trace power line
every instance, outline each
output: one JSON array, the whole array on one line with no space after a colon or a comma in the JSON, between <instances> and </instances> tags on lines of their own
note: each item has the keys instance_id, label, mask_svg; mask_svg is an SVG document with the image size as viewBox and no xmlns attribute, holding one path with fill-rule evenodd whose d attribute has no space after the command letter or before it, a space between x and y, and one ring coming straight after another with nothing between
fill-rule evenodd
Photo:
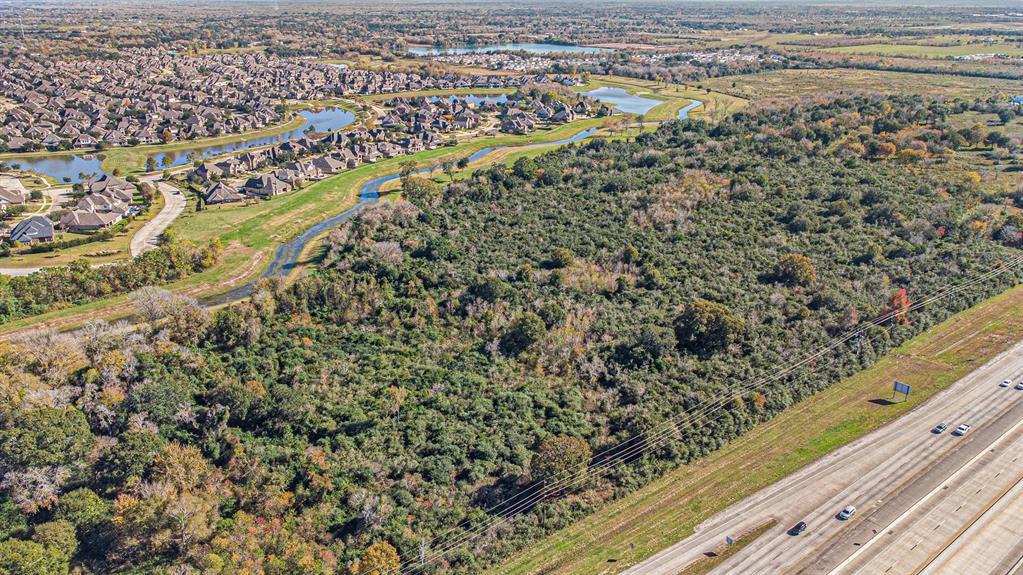
<instances>
[{"instance_id":1,"label":"power line","mask_svg":"<svg viewBox=\"0 0 1023 575\"><path fill-rule=\"evenodd\" d=\"M556 496L580 483L618 467L663 444L684 426L689 426L694 422L719 410L736 397L740 397L780 379L795 370L815 360L862 333L863 329L883 324L903 314L920 308L983 281L990 279L1023 262L1023 256L1018 256L1008 263L957 286L953 286L913 304L904 310L893 310L866 324L849 331L827 346L788 366L772 376L762 378L736 391L732 391L701 407L695 412L684 413L678 421L674 419L664 422L660 431L655 432L653 440L647 439L629 447L622 453L617 453L595 465L581 468L568 477L549 485L539 483L491 509L506 505L539 486L544 487L541 491L516 504L511 508L499 512L489 525L474 529L447 543L427 557L426 562L438 559L456 548L509 519L514 515L548 498ZM594 456L619 450L645 437L639 435ZM413 561L405 561L400 568L400 573L414 573L423 568L407 567Z\"/></svg>"},{"instance_id":2,"label":"power line","mask_svg":"<svg viewBox=\"0 0 1023 575\"><path fill-rule=\"evenodd\" d=\"M484 513L494 515L487 524L470 530L451 539L429 554L418 558L419 567L412 565L417 559L406 560L398 568L387 573L416 573L428 564L543 500L558 495L580 483L623 465L660 446L691 424L720 410L729 402L778 380L819 358L854 338L861 338L864 329L881 325L903 315L999 275L1023 262L1023 256L1017 256L998 267L983 273L964 283L946 288L903 309L889 311L875 319L846 332L827 345L769 376L762 377L735 390L730 390L692 412L685 412L660 424L652 434L638 435L594 454L591 460L604 457L599 463L560 473L553 483L538 482L508 499L485 509ZM466 519L443 533L438 539L446 536L467 523Z\"/></svg>"}]
</instances>

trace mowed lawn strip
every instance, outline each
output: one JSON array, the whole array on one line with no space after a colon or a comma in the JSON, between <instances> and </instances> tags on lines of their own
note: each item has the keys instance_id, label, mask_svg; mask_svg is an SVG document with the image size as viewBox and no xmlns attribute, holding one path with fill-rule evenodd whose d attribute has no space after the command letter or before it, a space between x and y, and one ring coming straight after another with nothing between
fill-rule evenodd
<instances>
[{"instance_id":1,"label":"mowed lawn strip","mask_svg":"<svg viewBox=\"0 0 1023 575\"><path fill-rule=\"evenodd\" d=\"M709 456L678 469L530 547L488 572L498 574L546 574L617 573L692 534L695 527L720 511L840 447L897 418L955 382L1023 338L1023 286L1018 286L952 317L890 352L873 366L834 385L797 404ZM892 381L897 379L914 386L909 401L880 407L869 400L890 397Z\"/></svg>"},{"instance_id":2,"label":"mowed lawn strip","mask_svg":"<svg viewBox=\"0 0 1023 575\"><path fill-rule=\"evenodd\" d=\"M601 87L620 88L633 95L663 100L661 104L657 105L643 116L646 121L664 121L677 119L678 111L693 100L700 100L704 105L691 111L690 117L695 118L703 116L718 120L746 106L748 101L736 96L704 89L700 89L686 85L670 84L666 85L653 81L614 76L601 76L593 75L585 85L573 87L576 91L587 92Z\"/></svg>"},{"instance_id":3,"label":"mowed lawn strip","mask_svg":"<svg viewBox=\"0 0 1023 575\"><path fill-rule=\"evenodd\" d=\"M767 531L776 525L776 521L772 519L752 530L737 537L731 546L722 542L722 546L715 550L713 556L706 556L688 566L676 575L706 575L729 558L734 555L753 542Z\"/></svg>"}]
</instances>

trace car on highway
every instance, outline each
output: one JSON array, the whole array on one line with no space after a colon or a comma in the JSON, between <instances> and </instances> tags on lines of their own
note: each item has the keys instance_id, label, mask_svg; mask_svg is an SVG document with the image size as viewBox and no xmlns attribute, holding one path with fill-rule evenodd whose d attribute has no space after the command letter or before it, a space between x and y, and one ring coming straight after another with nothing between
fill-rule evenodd
<instances>
[{"instance_id":1,"label":"car on highway","mask_svg":"<svg viewBox=\"0 0 1023 575\"><path fill-rule=\"evenodd\" d=\"M806 530L807 526L806 521L800 521L788 531L789 535L795 536L801 534Z\"/></svg>"},{"instance_id":2,"label":"car on highway","mask_svg":"<svg viewBox=\"0 0 1023 575\"><path fill-rule=\"evenodd\" d=\"M1018 383L1017 383L1015 387L1016 391L1017 390L1023 391L1023 381L1022 381Z\"/></svg>"},{"instance_id":3,"label":"car on highway","mask_svg":"<svg viewBox=\"0 0 1023 575\"><path fill-rule=\"evenodd\" d=\"M953 431L953 435L959 436L963 436L967 434L971 430L971 426L967 424L962 424Z\"/></svg>"},{"instance_id":4,"label":"car on highway","mask_svg":"<svg viewBox=\"0 0 1023 575\"><path fill-rule=\"evenodd\" d=\"M855 514L856 510L855 506L850 505L843 509L837 516L838 519L843 520L847 520Z\"/></svg>"},{"instance_id":5,"label":"car on highway","mask_svg":"<svg viewBox=\"0 0 1023 575\"><path fill-rule=\"evenodd\" d=\"M999 384L1000 387L1005 388L1009 387L1012 384L1011 380L1005 379L1007 380L1005 380Z\"/></svg>"},{"instance_id":6,"label":"car on highway","mask_svg":"<svg viewBox=\"0 0 1023 575\"><path fill-rule=\"evenodd\" d=\"M937 434L939 434L946 430L948 426L946 423L942 422L943 423L940 423L932 429L932 433Z\"/></svg>"}]
</instances>

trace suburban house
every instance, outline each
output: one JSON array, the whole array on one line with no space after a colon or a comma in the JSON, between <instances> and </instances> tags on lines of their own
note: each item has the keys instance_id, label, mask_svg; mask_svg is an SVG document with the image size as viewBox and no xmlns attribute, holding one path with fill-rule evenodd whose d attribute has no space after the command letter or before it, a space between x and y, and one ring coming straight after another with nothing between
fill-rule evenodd
<instances>
[{"instance_id":1,"label":"suburban house","mask_svg":"<svg viewBox=\"0 0 1023 575\"><path fill-rule=\"evenodd\" d=\"M93 231L109 227L121 219L122 215L114 212L91 212L79 210L75 210L67 213L60 219L60 226L68 231L75 232Z\"/></svg>"},{"instance_id":2,"label":"suburban house","mask_svg":"<svg viewBox=\"0 0 1023 575\"><path fill-rule=\"evenodd\" d=\"M8 176L0 176L0 206L9 205L17 205L25 203L28 199L29 195L26 189L19 179Z\"/></svg>"},{"instance_id":3,"label":"suburban house","mask_svg":"<svg viewBox=\"0 0 1023 575\"><path fill-rule=\"evenodd\" d=\"M255 196L265 198L274 196L285 193L293 189L292 185L272 175L263 175L251 178L246 182L242 189L244 193Z\"/></svg>"},{"instance_id":4,"label":"suburban house","mask_svg":"<svg viewBox=\"0 0 1023 575\"><path fill-rule=\"evenodd\" d=\"M9 238L11 242L30 244L38 242L49 242L54 240L54 227L52 221L44 216L36 215L23 220L16 224L9 234Z\"/></svg>"},{"instance_id":5,"label":"suburban house","mask_svg":"<svg viewBox=\"0 0 1023 575\"><path fill-rule=\"evenodd\" d=\"M105 174L102 178L88 182L86 186L87 194L80 199L74 210L65 213L60 220L60 226L72 232L92 231L108 227L118 222L130 212L135 193L137 189L135 185L123 179Z\"/></svg>"},{"instance_id":6,"label":"suburban house","mask_svg":"<svg viewBox=\"0 0 1023 575\"><path fill-rule=\"evenodd\" d=\"M204 193L204 201L208 204L230 203L242 201L244 197L237 189L222 182L218 182L207 187Z\"/></svg>"},{"instance_id":7,"label":"suburban house","mask_svg":"<svg viewBox=\"0 0 1023 575\"><path fill-rule=\"evenodd\" d=\"M114 176L104 175L101 178L89 181L86 187L87 191L92 194L101 193L110 193L122 198L130 202L136 191L136 186L126 180Z\"/></svg>"}]
</instances>

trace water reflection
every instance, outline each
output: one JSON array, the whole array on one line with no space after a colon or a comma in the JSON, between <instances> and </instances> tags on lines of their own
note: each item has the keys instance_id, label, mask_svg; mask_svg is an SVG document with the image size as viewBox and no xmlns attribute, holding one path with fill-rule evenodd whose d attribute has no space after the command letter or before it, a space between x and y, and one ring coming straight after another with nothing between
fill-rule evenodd
<instances>
[{"instance_id":1,"label":"water reflection","mask_svg":"<svg viewBox=\"0 0 1023 575\"><path fill-rule=\"evenodd\" d=\"M311 129L317 132L325 132L340 129L349 125L355 120L355 114L342 108L328 108L318 111L302 111L298 113L306 120L300 127L275 135L257 137L234 143L210 146L199 146L171 152L163 152L151 155L158 169L180 166L201 159L229 152L239 151L252 147L262 146L302 137L307 129ZM52 156L11 159L5 160L10 164L20 164L21 169L30 170L51 176L60 181L81 181L88 178L90 174L103 174L101 155L93 154Z\"/></svg>"}]
</instances>

